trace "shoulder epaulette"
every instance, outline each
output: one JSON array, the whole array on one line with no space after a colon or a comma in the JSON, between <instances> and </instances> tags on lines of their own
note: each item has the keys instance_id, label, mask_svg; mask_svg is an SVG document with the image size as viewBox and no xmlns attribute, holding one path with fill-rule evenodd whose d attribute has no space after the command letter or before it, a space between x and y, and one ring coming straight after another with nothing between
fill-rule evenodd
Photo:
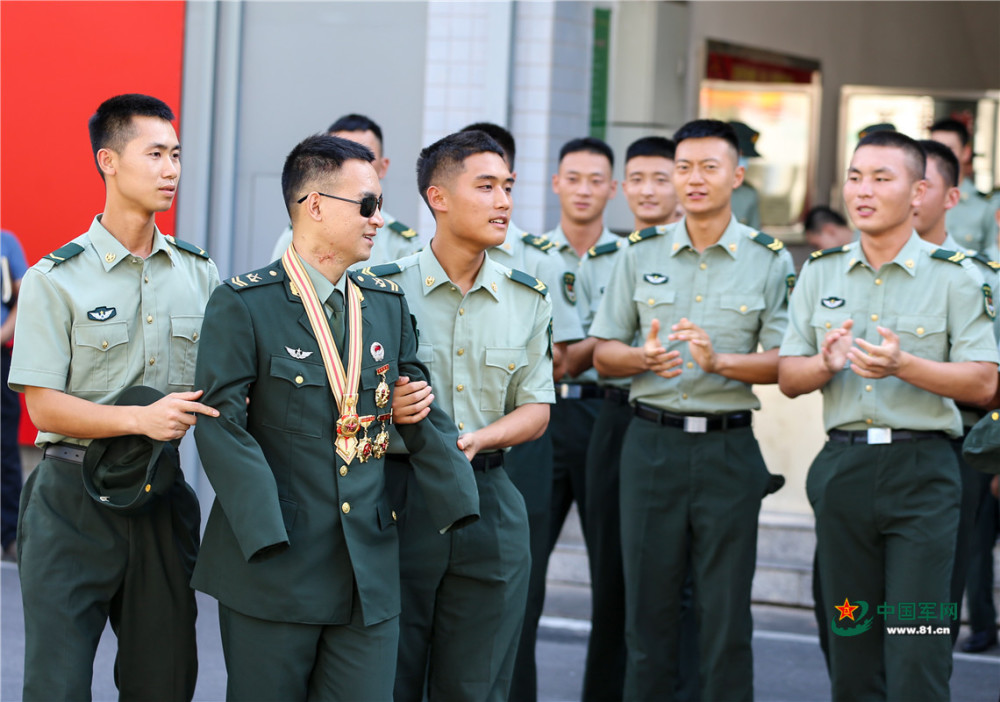
<instances>
[{"instance_id":1,"label":"shoulder epaulette","mask_svg":"<svg viewBox=\"0 0 1000 702\"><path fill-rule=\"evenodd\" d=\"M628 235L627 240L632 244L649 239L663 233L667 229L663 226L654 226L634 231Z\"/></svg>"},{"instance_id":2,"label":"shoulder epaulette","mask_svg":"<svg viewBox=\"0 0 1000 702\"><path fill-rule=\"evenodd\" d=\"M963 260L967 258L966 254L962 252L957 252L941 248L939 248L930 254L930 258L947 261L960 265Z\"/></svg>"},{"instance_id":3,"label":"shoulder epaulette","mask_svg":"<svg viewBox=\"0 0 1000 702\"><path fill-rule=\"evenodd\" d=\"M547 294L547 287L542 281L526 273L516 269L510 269L507 275L512 280L528 287L543 295Z\"/></svg>"},{"instance_id":4,"label":"shoulder epaulette","mask_svg":"<svg viewBox=\"0 0 1000 702\"><path fill-rule=\"evenodd\" d=\"M391 262L373 266L367 266L361 269L360 273L373 277L384 277L402 272L405 269L396 262Z\"/></svg>"},{"instance_id":5,"label":"shoulder epaulette","mask_svg":"<svg viewBox=\"0 0 1000 702\"><path fill-rule=\"evenodd\" d=\"M417 232L401 222L397 220L388 225L388 228L399 234L406 239L411 239L418 236Z\"/></svg>"},{"instance_id":6,"label":"shoulder epaulette","mask_svg":"<svg viewBox=\"0 0 1000 702\"><path fill-rule=\"evenodd\" d=\"M521 241L527 245L534 247L542 251L547 251L557 246L556 242L549 239L545 236L538 236L528 233L521 236Z\"/></svg>"},{"instance_id":7,"label":"shoulder epaulette","mask_svg":"<svg viewBox=\"0 0 1000 702\"><path fill-rule=\"evenodd\" d=\"M282 281L286 277L284 269L279 262L274 262L266 267L232 277L223 282L236 291L241 291L258 286Z\"/></svg>"},{"instance_id":8,"label":"shoulder epaulette","mask_svg":"<svg viewBox=\"0 0 1000 702\"><path fill-rule=\"evenodd\" d=\"M820 250L814 251L810 253L810 259L817 259L831 254L842 253L848 250L849 246L846 244L841 246Z\"/></svg>"},{"instance_id":9,"label":"shoulder epaulette","mask_svg":"<svg viewBox=\"0 0 1000 702\"><path fill-rule=\"evenodd\" d=\"M592 247L587 252L589 257L593 258L615 252L625 244L625 239L621 239L613 242L608 242L604 244Z\"/></svg>"},{"instance_id":10,"label":"shoulder epaulette","mask_svg":"<svg viewBox=\"0 0 1000 702\"><path fill-rule=\"evenodd\" d=\"M43 258L53 262L54 265L58 265L79 254L84 251L84 247L76 243L71 242L50 253Z\"/></svg>"},{"instance_id":11,"label":"shoulder epaulette","mask_svg":"<svg viewBox=\"0 0 1000 702\"><path fill-rule=\"evenodd\" d=\"M165 239L179 249L186 251L205 259L209 259L210 257L206 251L200 247L172 236L164 236Z\"/></svg>"},{"instance_id":12,"label":"shoulder epaulette","mask_svg":"<svg viewBox=\"0 0 1000 702\"><path fill-rule=\"evenodd\" d=\"M755 231L750 237L750 239L776 253L784 248L784 243L780 240L758 231Z\"/></svg>"},{"instance_id":13,"label":"shoulder epaulette","mask_svg":"<svg viewBox=\"0 0 1000 702\"><path fill-rule=\"evenodd\" d=\"M360 287L372 290L395 293L401 295L403 292L399 285L393 281L384 279L373 273L367 272L370 269L366 268L361 271L349 271L350 276ZM382 266L377 266L373 269L380 269L390 266L399 271L399 267L394 264L386 264Z\"/></svg>"},{"instance_id":14,"label":"shoulder epaulette","mask_svg":"<svg viewBox=\"0 0 1000 702\"><path fill-rule=\"evenodd\" d=\"M969 258L978 262L987 267L993 271L1000 271L1000 262L990 260L983 252L976 252L968 255Z\"/></svg>"}]
</instances>

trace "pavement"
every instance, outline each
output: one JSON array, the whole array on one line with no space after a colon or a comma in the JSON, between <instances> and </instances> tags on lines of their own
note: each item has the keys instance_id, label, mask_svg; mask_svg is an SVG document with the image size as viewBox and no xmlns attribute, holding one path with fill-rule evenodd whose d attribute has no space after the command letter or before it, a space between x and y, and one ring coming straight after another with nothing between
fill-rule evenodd
<instances>
[{"instance_id":1,"label":"pavement","mask_svg":"<svg viewBox=\"0 0 1000 702\"><path fill-rule=\"evenodd\" d=\"M753 608L755 627L754 635L755 697L759 702L818 702L830 699L826 670L816 637L816 626L811 610L757 604ZM590 597L588 588L550 582L538 640L539 702L568 702L580 699L584 661L589 630ZM21 699L24 641L19 582L15 563L1 563L0 574L0 702L14 702ZM198 637L200 672L194 699L199 702L221 702L225 697L225 674L215 601L199 593ZM954 669L951 682L952 699L958 702L996 702L1000 693L1000 649L994 648L983 655L954 654ZM94 666L93 699L98 702L117 700L112 674L115 649L115 638L108 627L101 641Z\"/></svg>"}]
</instances>

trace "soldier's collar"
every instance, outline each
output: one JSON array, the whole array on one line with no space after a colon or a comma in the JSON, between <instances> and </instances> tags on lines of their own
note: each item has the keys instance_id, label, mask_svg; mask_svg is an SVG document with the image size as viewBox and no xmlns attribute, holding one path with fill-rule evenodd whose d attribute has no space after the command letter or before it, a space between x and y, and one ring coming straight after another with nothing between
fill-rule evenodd
<instances>
[{"instance_id":1,"label":"soldier's collar","mask_svg":"<svg viewBox=\"0 0 1000 702\"><path fill-rule=\"evenodd\" d=\"M452 285L451 281L433 252L429 244L419 254L419 269L422 277L421 288L425 296L435 289L445 284ZM484 254L484 261L469 292L481 288L489 292L495 300L499 300L499 280L505 276L503 270L488 254Z\"/></svg>"},{"instance_id":2,"label":"soldier's collar","mask_svg":"<svg viewBox=\"0 0 1000 702\"><path fill-rule=\"evenodd\" d=\"M922 255L927 252L928 247L935 248L923 241L916 232L911 230L911 235L902 248L892 260L882 267L895 266L907 272L911 277L916 275L916 269L919 264ZM845 252L849 254L847 259L845 271L848 272L858 265L864 265L872 271L876 271L866 257L860 240L850 243L850 249Z\"/></svg>"},{"instance_id":3,"label":"soldier's collar","mask_svg":"<svg viewBox=\"0 0 1000 702\"><path fill-rule=\"evenodd\" d=\"M336 284L332 283L322 274L300 257L302 265L312 283L318 299L325 304L334 290L339 290L346 301L346 287L347 271L344 272Z\"/></svg>"},{"instance_id":4,"label":"soldier's collar","mask_svg":"<svg viewBox=\"0 0 1000 702\"><path fill-rule=\"evenodd\" d=\"M102 214L97 214L88 232L88 237L98 256L106 273L123 261L135 258L133 254L101 224ZM154 224L153 244L149 259L155 255L166 255L173 265L174 252L168 245L164 236Z\"/></svg>"},{"instance_id":5,"label":"soldier's collar","mask_svg":"<svg viewBox=\"0 0 1000 702\"><path fill-rule=\"evenodd\" d=\"M736 218L732 217L729 224L718 241L705 249L706 251L716 246L729 254L731 258L735 259L740 248L746 242L746 238L742 234ZM672 226L669 231L674 240L670 247L670 255L674 256L679 252L687 248L698 253L691 241L687 230L685 217Z\"/></svg>"}]
</instances>

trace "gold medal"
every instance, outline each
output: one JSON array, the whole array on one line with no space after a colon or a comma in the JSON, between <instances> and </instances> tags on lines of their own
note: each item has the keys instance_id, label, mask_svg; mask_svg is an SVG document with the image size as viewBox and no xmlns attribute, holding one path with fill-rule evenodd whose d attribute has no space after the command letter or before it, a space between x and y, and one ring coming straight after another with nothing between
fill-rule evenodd
<instances>
[{"instance_id":1,"label":"gold medal","mask_svg":"<svg viewBox=\"0 0 1000 702\"><path fill-rule=\"evenodd\" d=\"M364 431L364 436L358 441L357 452L359 462L366 463L373 454L373 443L368 434L368 427L374 421L375 417L370 415L359 418L361 425Z\"/></svg>"},{"instance_id":2,"label":"gold medal","mask_svg":"<svg viewBox=\"0 0 1000 702\"><path fill-rule=\"evenodd\" d=\"M375 401L378 408L384 408L388 404L390 397L390 389L386 379L386 375L390 367L388 364L376 369L376 373L381 376L381 380L375 391Z\"/></svg>"},{"instance_id":3,"label":"gold medal","mask_svg":"<svg viewBox=\"0 0 1000 702\"><path fill-rule=\"evenodd\" d=\"M357 400L357 396L353 395L344 396L344 406L340 417L337 421L337 430L338 436L345 437L354 437L361 427L360 419L355 409Z\"/></svg>"}]
</instances>

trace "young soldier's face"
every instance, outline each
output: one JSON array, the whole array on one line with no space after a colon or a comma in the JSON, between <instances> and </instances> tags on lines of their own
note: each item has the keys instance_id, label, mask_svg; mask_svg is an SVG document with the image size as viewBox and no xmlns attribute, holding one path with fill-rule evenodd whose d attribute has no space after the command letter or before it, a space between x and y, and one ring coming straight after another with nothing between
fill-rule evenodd
<instances>
[{"instance_id":1,"label":"young soldier's face","mask_svg":"<svg viewBox=\"0 0 1000 702\"><path fill-rule=\"evenodd\" d=\"M938 159L928 157L925 178L927 184L925 193L919 205L914 211L913 224L918 234L923 234L932 230L938 225L948 209L954 206L960 196L958 188L948 185L938 167Z\"/></svg>"},{"instance_id":2,"label":"young soldier's face","mask_svg":"<svg viewBox=\"0 0 1000 702\"><path fill-rule=\"evenodd\" d=\"M502 244L506 237L512 205L511 194L514 180L503 158L493 152L481 152L467 157L464 162L464 170L453 177L450 183L442 187L445 196L450 229L463 239L483 250Z\"/></svg>"},{"instance_id":3,"label":"young soldier's face","mask_svg":"<svg viewBox=\"0 0 1000 702\"><path fill-rule=\"evenodd\" d=\"M305 241L304 245L322 262L329 261L349 266L369 258L377 231L384 223L380 210L376 208L370 217L361 216L360 205L350 202L311 194L301 207L318 207L322 223L312 241ZM336 196L360 201L367 195L381 197L381 187L375 170L371 163L357 159L348 159L343 165L336 177L314 189Z\"/></svg>"},{"instance_id":4,"label":"young soldier's face","mask_svg":"<svg viewBox=\"0 0 1000 702\"><path fill-rule=\"evenodd\" d=\"M675 158L674 185L681 205L689 217L701 217L720 213L730 206L732 191L742 183L744 169L738 165L738 157L730 143L718 137L684 139L677 146Z\"/></svg>"},{"instance_id":5,"label":"young soldier's face","mask_svg":"<svg viewBox=\"0 0 1000 702\"><path fill-rule=\"evenodd\" d=\"M614 197L617 184L612 178L611 164L605 155L585 151L568 153L561 161L558 173L552 177L553 191L559 196L562 218L573 223L583 225L601 221L607 202Z\"/></svg>"},{"instance_id":6,"label":"young soldier's face","mask_svg":"<svg viewBox=\"0 0 1000 702\"><path fill-rule=\"evenodd\" d=\"M910 225L914 207L918 206L926 184L922 179L915 179L909 168L906 153L898 147L866 145L859 148L854 152L843 191L845 200L851 220L859 230L867 234L876 235L904 225Z\"/></svg>"},{"instance_id":7,"label":"young soldier's face","mask_svg":"<svg viewBox=\"0 0 1000 702\"><path fill-rule=\"evenodd\" d=\"M621 185L630 209L638 222L645 227L660 225L669 222L678 204L677 195L672 182L674 163L669 159L659 156L637 156L627 161L625 171L625 179Z\"/></svg>"},{"instance_id":8,"label":"young soldier's face","mask_svg":"<svg viewBox=\"0 0 1000 702\"><path fill-rule=\"evenodd\" d=\"M162 212L169 209L175 197L180 173L180 146L174 129L170 122L159 118L146 116L136 116L131 119L135 135L125 146L120 153L108 149L116 189L131 205L146 213Z\"/></svg>"}]
</instances>

